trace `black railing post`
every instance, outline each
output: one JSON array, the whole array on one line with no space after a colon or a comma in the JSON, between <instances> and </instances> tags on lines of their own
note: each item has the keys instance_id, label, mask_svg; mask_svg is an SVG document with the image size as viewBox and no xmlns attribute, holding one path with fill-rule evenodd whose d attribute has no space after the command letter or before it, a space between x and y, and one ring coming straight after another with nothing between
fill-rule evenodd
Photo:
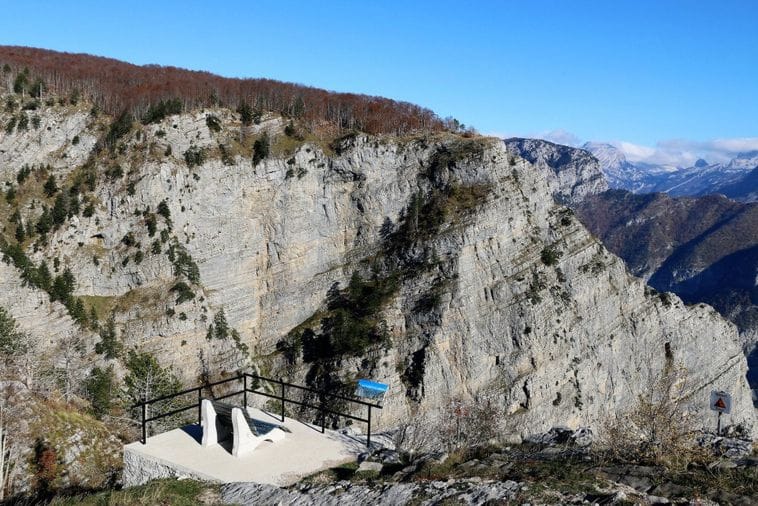
<instances>
[{"instance_id":1,"label":"black railing post","mask_svg":"<svg viewBox=\"0 0 758 506\"><path fill-rule=\"evenodd\" d=\"M367 432L367 447L370 448L371 440L371 411L372 407L370 404L368 407L367 425L368 423Z\"/></svg>"},{"instance_id":2,"label":"black railing post","mask_svg":"<svg viewBox=\"0 0 758 506\"><path fill-rule=\"evenodd\" d=\"M247 384L247 374L246 372L243 376L243 386L244 390L243 397L243 402L245 409L246 411L247 409L248 402L247 395L248 391Z\"/></svg>"},{"instance_id":3,"label":"black railing post","mask_svg":"<svg viewBox=\"0 0 758 506\"><path fill-rule=\"evenodd\" d=\"M142 439L141 441L143 445L146 444L146 401L143 397L141 406L142 428Z\"/></svg>"},{"instance_id":4,"label":"black railing post","mask_svg":"<svg viewBox=\"0 0 758 506\"><path fill-rule=\"evenodd\" d=\"M284 422L285 420L285 385L282 378L280 376L279 380L281 388L281 421Z\"/></svg>"},{"instance_id":5,"label":"black railing post","mask_svg":"<svg viewBox=\"0 0 758 506\"><path fill-rule=\"evenodd\" d=\"M321 434L325 433L325 417L326 413L324 409L324 393L320 391L320 400L321 422Z\"/></svg>"},{"instance_id":6,"label":"black railing post","mask_svg":"<svg viewBox=\"0 0 758 506\"><path fill-rule=\"evenodd\" d=\"M202 421L202 412L201 408L202 404L202 386L201 386L197 388L197 409L198 421L198 425L201 425Z\"/></svg>"}]
</instances>

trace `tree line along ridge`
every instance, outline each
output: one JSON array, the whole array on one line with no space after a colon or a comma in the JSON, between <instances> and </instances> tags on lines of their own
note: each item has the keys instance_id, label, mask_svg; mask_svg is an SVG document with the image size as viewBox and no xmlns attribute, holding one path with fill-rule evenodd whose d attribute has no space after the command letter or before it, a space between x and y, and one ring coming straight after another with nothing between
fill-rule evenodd
<instances>
[{"instance_id":1,"label":"tree line along ridge","mask_svg":"<svg viewBox=\"0 0 758 506\"><path fill-rule=\"evenodd\" d=\"M303 85L259 78L228 78L201 71L194 71L168 66L148 65L140 66L108 58L83 54L74 54L27 47L0 46L0 75L9 89L39 97L48 92L63 96L87 97L99 108L115 117L124 112L147 121L163 112L176 113L198 107L224 106L241 109L252 114L268 111L297 119L308 127L335 131L357 130L372 134L391 134L402 135L417 132L464 130L464 126L453 118L441 119L433 111L411 103L360 94L332 92Z\"/></svg>"}]
</instances>

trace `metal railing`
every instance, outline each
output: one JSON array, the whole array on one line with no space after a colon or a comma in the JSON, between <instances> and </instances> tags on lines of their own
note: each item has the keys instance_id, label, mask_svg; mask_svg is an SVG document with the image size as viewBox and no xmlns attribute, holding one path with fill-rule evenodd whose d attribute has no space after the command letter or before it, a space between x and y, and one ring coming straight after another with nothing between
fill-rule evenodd
<instances>
[{"instance_id":1,"label":"metal railing","mask_svg":"<svg viewBox=\"0 0 758 506\"><path fill-rule=\"evenodd\" d=\"M234 381L243 381L243 389L215 397L214 400L220 400L242 394L243 398L243 406L247 407L248 393L259 395L278 400L280 404L280 412L281 422L285 421L285 411L287 403L317 410L321 420L321 432L325 433L326 415L331 414L358 421L367 423L367 447L370 447L371 439L372 408L382 409L382 405L362 400L286 382L281 379L268 378L248 373L242 373L237 376L187 389L176 393L138 402L132 408L141 410L141 443L146 445L148 423L193 409L197 409L197 421L201 423L201 412L202 390ZM149 417L147 409L150 405L192 393L197 392L196 401L191 404ZM326 403L326 399L335 399L367 407L367 417L363 418L331 409ZM287 398L288 389L293 389L318 395L318 404L313 404L295 399ZM270 383L279 387L278 394L275 394L249 387L252 379L252 385L262 381Z\"/></svg>"}]
</instances>

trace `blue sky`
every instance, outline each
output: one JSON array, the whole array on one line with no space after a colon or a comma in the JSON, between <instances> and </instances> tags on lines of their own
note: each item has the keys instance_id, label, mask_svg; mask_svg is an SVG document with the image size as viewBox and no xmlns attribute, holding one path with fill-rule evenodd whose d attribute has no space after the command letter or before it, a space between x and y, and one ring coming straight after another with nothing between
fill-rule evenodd
<instances>
[{"instance_id":1,"label":"blue sky","mask_svg":"<svg viewBox=\"0 0 758 506\"><path fill-rule=\"evenodd\" d=\"M674 145L695 151L717 140L731 142L730 146L758 147L758 28L758 1L605 0L431 1L191 1L0 1L0 43L104 55L140 64L153 63L207 70L227 76L266 77L338 90L380 95L425 105L443 116L453 116L487 134L545 136L563 141L604 140L658 150Z\"/></svg>"}]
</instances>

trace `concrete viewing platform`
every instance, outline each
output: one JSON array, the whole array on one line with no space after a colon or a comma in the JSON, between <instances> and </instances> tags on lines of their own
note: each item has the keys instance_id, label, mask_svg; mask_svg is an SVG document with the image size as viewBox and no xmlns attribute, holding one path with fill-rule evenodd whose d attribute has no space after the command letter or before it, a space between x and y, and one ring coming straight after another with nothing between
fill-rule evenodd
<instances>
[{"instance_id":1,"label":"concrete viewing platform","mask_svg":"<svg viewBox=\"0 0 758 506\"><path fill-rule=\"evenodd\" d=\"M191 425L149 437L144 445L140 441L124 446L124 463L123 478L125 486L139 485L158 478L183 477L223 483L236 482L252 482L284 486L294 483L305 476L355 459L358 454L366 450L365 438L346 435L338 432L327 430L322 435L321 427L289 418L282 422L279 417L250 406L247 410L251 418L284 426L290 431L283 440L273 443L265 441L252 452L240 457L234 457L231 452L232 441L228 441L211 447L201 447L202 429L199 425Z\"/></svg>"}]
</instances>

